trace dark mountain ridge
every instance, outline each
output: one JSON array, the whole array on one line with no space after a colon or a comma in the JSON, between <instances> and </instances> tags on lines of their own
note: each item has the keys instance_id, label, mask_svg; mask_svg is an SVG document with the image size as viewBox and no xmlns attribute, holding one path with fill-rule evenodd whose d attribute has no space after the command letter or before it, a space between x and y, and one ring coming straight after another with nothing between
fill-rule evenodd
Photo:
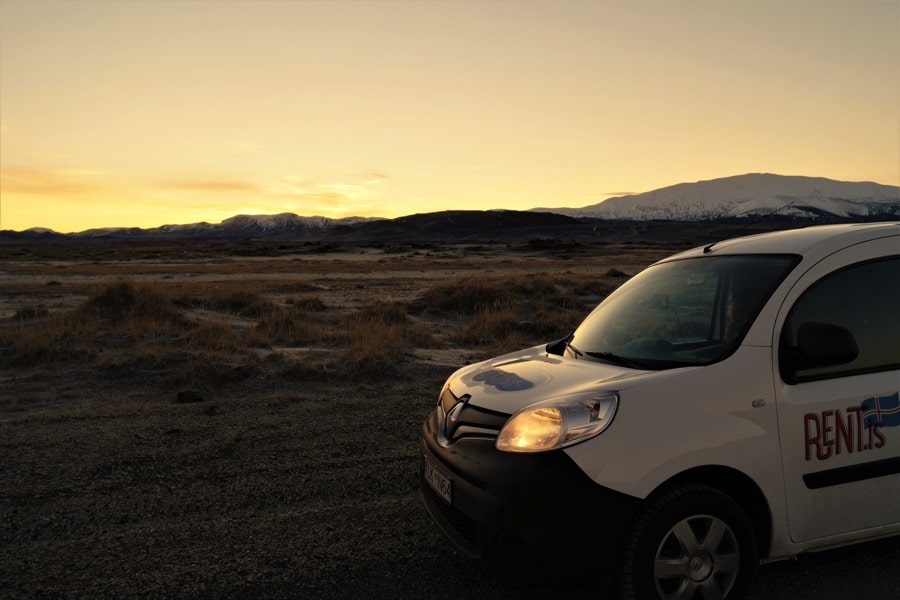
<instances>
[{"instance_id":1,"label":"dark mountain ridge","mask_svg":"<svg viewBox=\"0 0 900 600\"><path fill-rule=\"evenodd\" d=\"M0 242L32 241L49 242L88 241L267 240L281 242L351 243L512 242L546 238L588 240L636 237L642 232L673 230L701 232L717 225L729 230L751 231L825 223L900 220L900 187L768 174L749 174L715 180L681 184L630 197L621 197L580 209L486 210L449 210L415 214L391 219L352 217L338 220L319 216L303 217L290 213L271 215L237 215L218 224L200 223L149 228L101 228L63 235L41 227L20 232L0 230Z\"/></svg>"}]
</instances>

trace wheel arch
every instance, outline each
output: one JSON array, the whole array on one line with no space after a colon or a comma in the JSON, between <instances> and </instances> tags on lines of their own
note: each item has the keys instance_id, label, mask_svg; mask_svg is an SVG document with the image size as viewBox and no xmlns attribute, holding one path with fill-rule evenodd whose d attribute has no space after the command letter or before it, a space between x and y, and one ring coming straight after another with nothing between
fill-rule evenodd
<instances>
[{"instance_id":1,"label":"wheel arch","mask_svg":"<svg viewBox=\"0 0 900 600\"><path fill-rule=\"evenodd\" d=\"M671 477L656 488L647 499L660 495L675 487L689 483L702 484L718 490L732 498L746 513L752 525L760 558L766 558L770 552L772 537L772 516L771 509L760 487L747 475L733 468L717 465L707 465L693 468Z\"/></svg>"}]
</instances>

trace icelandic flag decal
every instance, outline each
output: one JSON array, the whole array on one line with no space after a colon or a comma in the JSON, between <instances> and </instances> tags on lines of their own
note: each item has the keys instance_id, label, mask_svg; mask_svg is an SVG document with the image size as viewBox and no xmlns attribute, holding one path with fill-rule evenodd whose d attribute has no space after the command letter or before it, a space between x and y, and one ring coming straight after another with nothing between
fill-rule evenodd
<instances>
[{"instance_id":1,"label":"icelandic flag decal","mask_svg":"<svg viewBox=\"0 0 900 600\"><path fill-rule=\"evenodd\" d=\"M868 429L877 425L884 427L900 426L900 392L896 392L890 395L868 398L861 403L861 413L863 420L864 428Z\"/></svg>"}]
</instances>

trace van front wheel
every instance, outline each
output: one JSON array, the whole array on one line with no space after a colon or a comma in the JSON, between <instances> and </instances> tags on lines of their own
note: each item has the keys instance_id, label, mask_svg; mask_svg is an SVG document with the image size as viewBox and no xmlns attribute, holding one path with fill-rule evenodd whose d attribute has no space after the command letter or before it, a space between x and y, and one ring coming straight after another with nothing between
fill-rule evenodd
<instances>
[{"instance_id":1,"label":"van front wheel","mask_svg":"<svg viewBox=\"0 0 900 600\"><path fill-rule=\"evenodd\" d=\"M619 584L625 598L631 600L689 600L717 598L736 600L744 595L754 574L758 560L755 536L749 520L742 508L727 495L713 488L699 484L690 484L674 488L650 500L638 516L624 546Z\"/></svg>"}]
</instances>

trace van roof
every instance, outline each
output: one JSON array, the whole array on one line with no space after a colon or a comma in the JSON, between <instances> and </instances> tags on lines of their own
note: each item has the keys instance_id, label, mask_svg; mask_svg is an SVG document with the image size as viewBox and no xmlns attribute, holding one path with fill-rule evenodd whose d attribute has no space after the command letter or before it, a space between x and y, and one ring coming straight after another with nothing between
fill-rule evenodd
<instances>
[{"instance_id":1,"label":"van roof","mask_svg":"<svg viewBox=\"0 0 900 600\"><path fill-rule=\"evenodd\" d=\"M900 221L889 222L819 225L787 230L770 232L726 239L688 250L664 259L665 261L705 255L740 254L797 254L805 256L814 253L829 253L852 244L883 237L900 236ZM898 239L898 253L900 253L900 239Z\"/></svg>"}]
</instances>

